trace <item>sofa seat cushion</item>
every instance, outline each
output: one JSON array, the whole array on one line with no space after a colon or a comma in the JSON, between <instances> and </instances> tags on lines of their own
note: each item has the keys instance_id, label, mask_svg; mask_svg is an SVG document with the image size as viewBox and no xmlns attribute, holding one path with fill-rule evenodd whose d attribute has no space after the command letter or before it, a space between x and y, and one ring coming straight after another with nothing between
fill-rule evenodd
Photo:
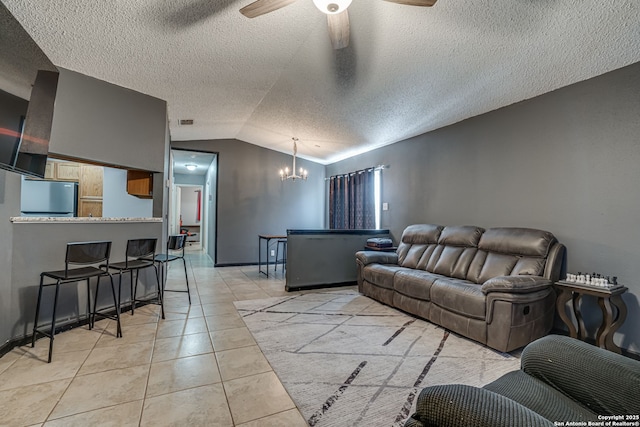
<instances>
[{"instance_id":1,"label":"sofa seat cushion","mask_svg":"<svg viewBox=\"0 0 640 427\"><path fill-rule=\"evenodd\" d=\"M431 288L430 296L431 302L447 310L476 319L484 320L486 316L486 297L483 293L480 285L464 280L441 277L435 281Z\"/></svg>"},{"instance_id":2,"label":"sofa seat cushion","mask_svg":"<svg viewBox=\"0 0 640 427\"><path fill-rule=\"evenodd\" d=\"M406 296L421 300L428 301L430 300L430 293L431 287L436 280L442 278L443 276L419 270L402 270L397 272L394 278L394 290Z\"/></svg>"},{"instance_id":3,"label":"sofa seat cushion","mask_svg":"<svg viewBox=\"0 0 640 427\"><path fill-rule=\"evenodd\" d=\"M374 285L392 290L393 288L394 275L400 270L410 270L408 269L397 265L383 264L372 264L364 267L363 272L362 270L363 279Z\"/></svg>"}]
</instances>

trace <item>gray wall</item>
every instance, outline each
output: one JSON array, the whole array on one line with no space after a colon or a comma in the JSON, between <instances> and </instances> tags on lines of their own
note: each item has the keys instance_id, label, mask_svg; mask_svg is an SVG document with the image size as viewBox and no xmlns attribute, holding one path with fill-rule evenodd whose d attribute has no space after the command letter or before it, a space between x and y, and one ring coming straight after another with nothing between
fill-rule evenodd
<instances>
[{"instance_id":1,"label":"gray wall","mask_svg":"<svg viewBox=\"0 0 640 427\"><path fill-rule=\"evenodd\" d=\"M80 223L19 223L13 224L14 229L12 243L13 253L11 271L12 271L11 316L6 325L12 339L30 335L32 330L39 285L39 276L41 271L59 270L64 267L66 243L76 241L96 241L105 240L112 241L111 262L125 261L126 240L140 238L156 238L160 241L162 234L162 223L129 223L125 222L109 223L94 222L86 224ZM56 317L61 323L67 320L72 320L86 313L86 283L75 284L71 283L61 286L58 312ZM153 296L156 288L156 278L153 268L141 271L137 297ZM50 323L53 301L54 287L49 287L44 292L40 318L43 325ZM109 281L101 279L99 307L114 307ZM130 300L130 289L129 274L122 276L122 303ZM119 276L115 275L115 284L117 289ZM123 335L127 335L127 329L123 327ZM159 242L156 251L162 251ZM96 283L92 281L92 290ZM53 282L47 278L47 283Z\"/></svg>"},{"instance_id":2,"label":"gray wall","mask_svg":"<svg viewBox=\"0 0 640 427\"><path fill-rule=\"evenodd\" d=\"M131 195L127 193L127 171L123 169L119 169L103 167L104 174L103 185L103 209L102 216L114 218L116 217L143 218L153 217L153 203L152 199L144 199Z\"/></svg>"},{"instance_id":3,"label":"gray wall","mask_svg":"<svg viewBox=\"0 0 640 427\"><path fill-rule=\"evenodd\" d=\"M206 175L196 175L182 174L174 173L174 184L179 185L200 185L204 186L206 181Z\"/></svg>"},{"instance_id":4,"label":"gray wall","mask_svg":"<svg viewBox=\"0 0 640 427\"><path fill-rule=\"evenodd\" d=\"M619 281L630 288L624 298L630 313L615 338L616 343L635 352L640 351L640 308L638 304L640 293L640 228L638 224L640 216L640 141L640 62L631 66L386 147L327 166L327 177L377 164L391 165L382 172L382 202L389 202L389 210L382 212L382 227L390 229L397 242L405 226L413 223L470 224L486 227L499 226L521 226L550 230L567 246L567 269L571 272L596 272L619 277ZM589 299L583 307L588 326L593 330L600 318L599 307Z\"/></svg>"},{"instance_id":5,"label":"gray wall","mask_svg":"<svg viewBox=\"0 0 640 427\"><path fill-rule=\"evenodd\" d=\"M216 233L216 224L217 176L217 170L218 158L216 156L208 168L206 175L205 195L208 197L205 201L207 212L206 236L202 237L207 239L206 244L208 254L212 260L216 259L215 251Z\"/></svg>"},{"instance_id":6,"label":"gray wall","mask_svg":"<svg viewBox=\"0 0 640 427\"><path fill-rule=\"evenodd\" d=\"M154 173L153 180L153 192L154 196L153 201L153 217L162 217L164 225L163 230L163 242L165 242L169 233L168 213L169 209L169 203L164 202L169 199L169 184L170 154L170 133L168 116L166 116L167 112L165 110L165 129L163 149L164 155L164 165L161 173ZM161 197L157 197L157 195L161 195Z\"/></svg>"},{"instance_id":7,"label":"gray wall","mask_svg":"<svg viewBox=\"0 0 640 427\"><path fill-rule=\"evenodd\" d=\"M52 153L104 163L159 172L154 175L154 192L153 211L155 216L163 216L165 192L164 177L167 173L169 141L166 113L166 102L86 76L66 70L62 70L57 94L50 147ZM64 259L64 240L90 240L91 236L78 224L71 225L64 232L47 229L52 234L51 241L63 244L47 251L38 251L38 257L22 248L28 243L36 244L44 240L41 234L27 235L23 233L28 225L11 223L8 218L20 215L20 175L0 170L0 235L5 243L0 252L0 346L21 335L28 329L33 306L36 302L32 287L37 286L39 272L51 267L59 268ZM104 238L112 236L114 247L123 248L127 236L132 236L133 231L123 224L115 224L122 231L106 233ZM152 225L158 228L162 238L166 223ZM36 276L24 276L26 268ZM133 223L134 230L143 230ZM118 251L112 255L118 257Z\"/></svg>"},{"instance_id":8,"label":"gray wall","mask_svg":"<svg viewBox=\"0 0 640 427\"><path fill-rule=\"evenodd\" d=\"M156 172L163 172L165 163L164 151L167 106L165 101L68 70L60 69L60 77L58 86L50 144L50 152L59 155Z\"/></svg>"},{"instance_id":9,"label":"gray wall","mask_svg":"<svg viewBox=\"0 0 640 427\"><path fill-rule=\"evenodd\" d=\"M0 345L4 344L12 337L11 333L12 329L13 321L14 302L12 298L12 268L13 252L11 243L14 237L14 229L13 225L9 220L10 217L20 215L20 198L21 178L18 174L4 171L0 169L0 234L3 244L0 250L0 291ZM35 300L31 303L35 304Z\"/></svg>"},{"instance_id":10,"label":"gray wall","mask_svg":"<svg viewBox=\"0 0 640 427\"><path fill-rule=\"evenodd\" d=\"M219 153L218 162L217 252L215 261L219 265L231 264L258 263L258 234L286 234L286 229L323 228L325 207L324 190L324 166L313 162L299 159L299 165L309 170L309 179L305 182L280 181L278 171L285 166L291 166L292 156L236 140L213 140L209 141L172 141L172 148L178 148Z\"/></svg>"}]
</instances>

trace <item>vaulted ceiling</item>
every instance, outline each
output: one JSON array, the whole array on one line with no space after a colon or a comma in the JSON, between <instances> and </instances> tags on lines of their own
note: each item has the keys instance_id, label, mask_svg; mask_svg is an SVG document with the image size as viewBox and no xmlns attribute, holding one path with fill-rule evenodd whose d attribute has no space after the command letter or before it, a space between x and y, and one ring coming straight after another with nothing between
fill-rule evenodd
<instances>
[{"instance_id":1,"label":"vaulted ceiling","mask_svg":"<svg viewBox=\"0 0 640 427\"><path fill-rule=\"evenodd\" d=\"M354 0L348 10L351 28L350 46L333 51L328 35L327 19L310 0L298 0L277 11L249 20L238 11L253 0L46 0L2 0L54 64L166 100L168 104L172 140L190 140L235 138L290 154L292 137L299 137L298 155L326 164L475 116L640 61L640 4L639 0L440 0L431 8L400 5L378 0ZM179 126L179 119L194 119L193 126Z\"/></svg>"}]
</instances>

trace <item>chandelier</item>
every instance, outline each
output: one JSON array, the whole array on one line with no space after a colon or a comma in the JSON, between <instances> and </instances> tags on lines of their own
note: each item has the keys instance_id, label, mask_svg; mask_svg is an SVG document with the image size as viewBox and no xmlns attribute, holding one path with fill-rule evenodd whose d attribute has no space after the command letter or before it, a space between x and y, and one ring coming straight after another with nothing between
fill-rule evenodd
<instances>
[{"instance_id":1,"label":"chandelier","mask_svg":"<svg viewBox=\"0 0 640 427\"><path fill-rule=\"evenodd\" d=\"M307 180L308 174L308 170L301 168L299 170L299 175L296 175L296 164L297 146L298 138L293 137L293 163L291 171L291 175L289 168L285 167L284 169L280 169L279 174L282 182L287 179L291 179L295 181L297 179Z\"/></svg>"}]
</instances>

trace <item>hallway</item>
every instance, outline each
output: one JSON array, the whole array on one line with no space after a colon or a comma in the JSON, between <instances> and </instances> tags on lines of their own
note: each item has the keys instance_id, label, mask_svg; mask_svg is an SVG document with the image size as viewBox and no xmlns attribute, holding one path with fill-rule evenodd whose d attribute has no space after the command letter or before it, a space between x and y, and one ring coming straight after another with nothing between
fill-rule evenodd
<instances>
[{"instance_id":1,"label":"hallway","mask_svg":"<svg viewBox=\"0 0 640 427\"><path fill-rule=\"evenodd\" d=\"M39 339L33 349L29 346L15 348L0 359L0 424L12 426L187 426L303 426L307 425L237 313L232 301L288 295L284 290L284 279L280 269L268 278L259 274L257 266L214 268L211 259L197 247L187 248L186 254L192 302L190 307L185 293L165 292L165 320L160 319L159 306L151 304L138 308L133 316L128 312L122 313L123 338L115 339L115 321L101 320L92 331L85 326L56 335L52 364L46 362L49 339ZM170 264L166 289L184 289L184 271L179 261Z\"/></svg>"}]
</instances>

